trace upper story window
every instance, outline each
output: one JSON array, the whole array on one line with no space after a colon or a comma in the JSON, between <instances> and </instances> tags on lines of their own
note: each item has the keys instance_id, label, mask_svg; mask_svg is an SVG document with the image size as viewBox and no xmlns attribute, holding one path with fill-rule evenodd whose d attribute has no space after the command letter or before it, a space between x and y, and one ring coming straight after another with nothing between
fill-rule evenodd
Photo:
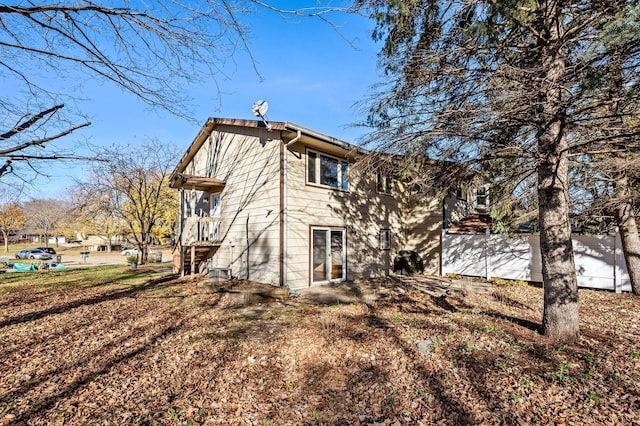
<instances>
[{"instance_id":1,"label":"upper story window","mask_svg":"<svg viewBox=\"0 0 640 426\"><path fill-rule=\"evenodd\" d=\"M476 189L475 192L476 204L476 208L480 210L483 209L487 209L489 206L489 199L488 188L485 186L481 186Z\"/></svg>"},{"instance_id":2,"label":"upper story window","mask_svg":"<svg viewBox=\"0 0 640 426\"><path fill-rule=\"evenodd\" d=\"M381 172L377 172L377 192L382 194L391 195L392 191L392 180L391 176Z\"/></svg>"},{"instance_id":3,"label":"upper story window","mask_svg":"<svg viewBox=\"0 0 640 426\"><path fill-rule=\"evenodd\" d=\"M343 160L313 151L307 151L307 182L313 184L326 186L337 189L348 190L348 173L349 163Z\"/></svg>"}]
</instances>

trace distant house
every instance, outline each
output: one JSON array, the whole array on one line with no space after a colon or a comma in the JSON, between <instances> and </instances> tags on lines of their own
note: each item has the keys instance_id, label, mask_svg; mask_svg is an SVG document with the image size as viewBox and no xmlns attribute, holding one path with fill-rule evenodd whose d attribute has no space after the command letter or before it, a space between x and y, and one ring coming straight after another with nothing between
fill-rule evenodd
<instances>
[{"instance_id":1,"label":"distant house","mask_svg":"<svg viewBox=\"0 0 640 426\"><path fill-rule=\"evenodd\" d=\"M411 196L403 183L366 165L361 159L369 153L357 147L332 137L290 122L272 122L269 129L260 121L219 118L209 118L176 166L170 178L170 186L180 191L180 225L179 240L174 252L174 268L184 274L215 270L229 276L294 288L386 275L392 272L394 256L401 250L415 250L424 260L426 273L439 273L443 209L439 200Z\"/></svg>"},{"instance_id":2,"label":"distant house","mask_svg":"<svg viewBox=\"0 0 640 426\"><path fill-rule=\"evenodd\" d=\"M118 251L127 246L127 240L125 236L116 236L94 235L83 234L79 233L76 238L82 245L84 247L91 251Z\"/></svg>"},{"instance_id":3,"label":"distant house","mask_svg":"<svg viewBox=\"0 0 640 426\"><path fill-rule=\"evenodd\" d=\"M45 242L45 237L39 234L32 234L22 232L24 233L18 233L10 237L10 241L12 239L17 243L24 243L45 244L49 245L64 244L67 242L65 236L48 236Z\"/></svg>"}]
</instances>

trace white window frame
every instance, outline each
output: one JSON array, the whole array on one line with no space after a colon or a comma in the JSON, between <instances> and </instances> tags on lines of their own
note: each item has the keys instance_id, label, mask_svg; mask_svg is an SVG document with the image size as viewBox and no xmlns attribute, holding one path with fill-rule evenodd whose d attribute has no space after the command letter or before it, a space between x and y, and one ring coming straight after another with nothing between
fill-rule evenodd
<instances>
[{"instance_id":1,"label":"white window frame","mask_svg":"<svg viewBox=\"0 0 640 426\"><path fill-rule=\"evenodd\" d=\"M310 226L310 254L309 258L310 284L313 285L324 284L332 282L344 282L347 278L347 232L346 228L340 227ZM325 269L325 275L323 279L317 280L314 279L314 244L313 240L314 236L314 231L325 232L327 237L325 241L325 257L324 264L327 269ZM340 264L341 268L341 276L334 278L331 277L332 258L333 254L331 251L331 232L341 232L341 245L342 249L341 253L342 257Z\"/></svg>"},{"instance_id":2,"label":"white window frame","mask_svg":"<svg viewBox=\"0 0 640 426\"><path fill-rule=\"evenodd\" d=\"M476 209L483 210L488 209L490 204L489 195L489 190L488 185L484 185L475 189L474 194L475 201L475 205ZM479 199L484 197L484 202L480 204ZM483 193L479 194L479 192L480 191Z\"/></svg>"},{"instance_id":3,"label":"white window frame","mask_svg":"<svg viewBox=\"0 0 640 426\"><path fill-rule=\"evenodd\" d=\"M209 204L210 208L209 215L211 217L221 217L221 195L220 191L215 193L210 193L209 196Z\"/></svg>"},{"instance_id":4,"label":"white window frame","mask_svg":"<svg viewBox=\"0 0 640 426\"><path fill-rule=\"evenodd\" d=\"M379 249L382 250L390 250L391 248L391 230L389 229L381 229L379 235Z\"/></svg>"},{"instance_id":5,"label":"white window frame","mask_svg":"<svg viewBox=\"0 0 640 426\"><path fill-rule=\"evenodd\" d=\"M393 185L393 178L389 174L382 172L378 172L376 178L376 189L377 193L385 195L392 195Z\"/></svg>"},{"instance_id":6,"label":"white window frame","mask_svg":"<svg viewBox=\"0 0 640 426\"><path fill-rule=\"evenodd\" d=\"M307 149L305 166L306 172L306 183L309 185L318 186L331 189L345 191L349 191L349 170L350 166L349 162L341 158L323 153L323 152ZM320 170L321 168L321 157L337 161L337 169L336 173L337 183L336 187L330 185L324 184L320 182L321 176ZM314 166L315 170L315 176L309 176L309 164L311 160L309 153L315 154L315 162Z\"/></svg>"},{"instance_id":7,"label":"white window frame","mask_svg":"<svg viewBox=\"0 0 640 426\"><path fill-rule=\"evenodd\" d=\"M215 193L209 193L210 204L209 202L210 207L209 216L212 218L221 218L221 210L222 206L221 202L222 200L220 192ZM212 241L221 241L221 221L213 221L209 223L209 239Z\"/></svg>"}]
</instances>

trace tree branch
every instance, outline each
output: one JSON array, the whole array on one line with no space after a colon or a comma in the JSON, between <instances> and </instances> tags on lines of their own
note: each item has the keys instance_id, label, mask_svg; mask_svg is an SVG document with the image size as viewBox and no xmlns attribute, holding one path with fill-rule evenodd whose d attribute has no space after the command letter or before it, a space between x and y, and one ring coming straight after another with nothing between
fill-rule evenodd
<instances>
[{"instance_id":1,"label":"tree branch","mask_svg":"<svg viewBox=\"0 0 640 426\"><path fill-rule=\"evenodd\" d=\"M64 107L64 105L60 104L34 115L30 118L12 129L4 134L0 134L0 141L8 139L13 136L26 130L44 117L57 111Z\"/></svg>"}]
</instances>

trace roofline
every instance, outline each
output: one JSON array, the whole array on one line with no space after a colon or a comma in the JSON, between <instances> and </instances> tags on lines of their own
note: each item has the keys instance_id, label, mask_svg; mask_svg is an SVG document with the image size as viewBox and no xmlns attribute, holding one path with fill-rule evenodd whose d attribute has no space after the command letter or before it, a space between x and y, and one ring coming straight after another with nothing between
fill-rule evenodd
<instances>
[{"instance_id":1,"label":"roofline","mask_svg":"<svg viewBox=\"0 0 640 426\"><path fill-rule=\"evenodd\" d=\"M284 122L284 127L288 130L294 131L295 132L300 131L304 135L314 138L333 145L343 149L347 151L351 151L360 154L366 154L369 152L362 148L331 136L322 133L305 127L291 122Z\"/></svg>"},{"instance_id":2,"label":"roofline","mask_svg":"<svg viewBox=\"0 0 640 426\"><path fill-rule=\"evenodd\" d=\"M184 171L187 165L193 158L215 127L219 125L226 125L239 127L258 128L266 128L266 124L260 120L251 120L227 118L220 118L210 117L206 121L170 175L170 181L174 179L176 175ZM300 125L288 121L286 122L270 122L271 129L279 131L301 132L304 135L357 154L364 155L368 153L368 151L357 146Z\"/></svg>"},{"instance_id":3,"label":"roofline","mask_svg":"<svg viewBox=\"0 0 640 426\"><path fill-rule=\"evenodd\" d=\"M169 182L173 182L178 174L182 172L188 163L195 155L215 125L215 123L210 117L201 128L196 136L183 155L178 163L169 176Z\"/></svg>"}]
</instances>

